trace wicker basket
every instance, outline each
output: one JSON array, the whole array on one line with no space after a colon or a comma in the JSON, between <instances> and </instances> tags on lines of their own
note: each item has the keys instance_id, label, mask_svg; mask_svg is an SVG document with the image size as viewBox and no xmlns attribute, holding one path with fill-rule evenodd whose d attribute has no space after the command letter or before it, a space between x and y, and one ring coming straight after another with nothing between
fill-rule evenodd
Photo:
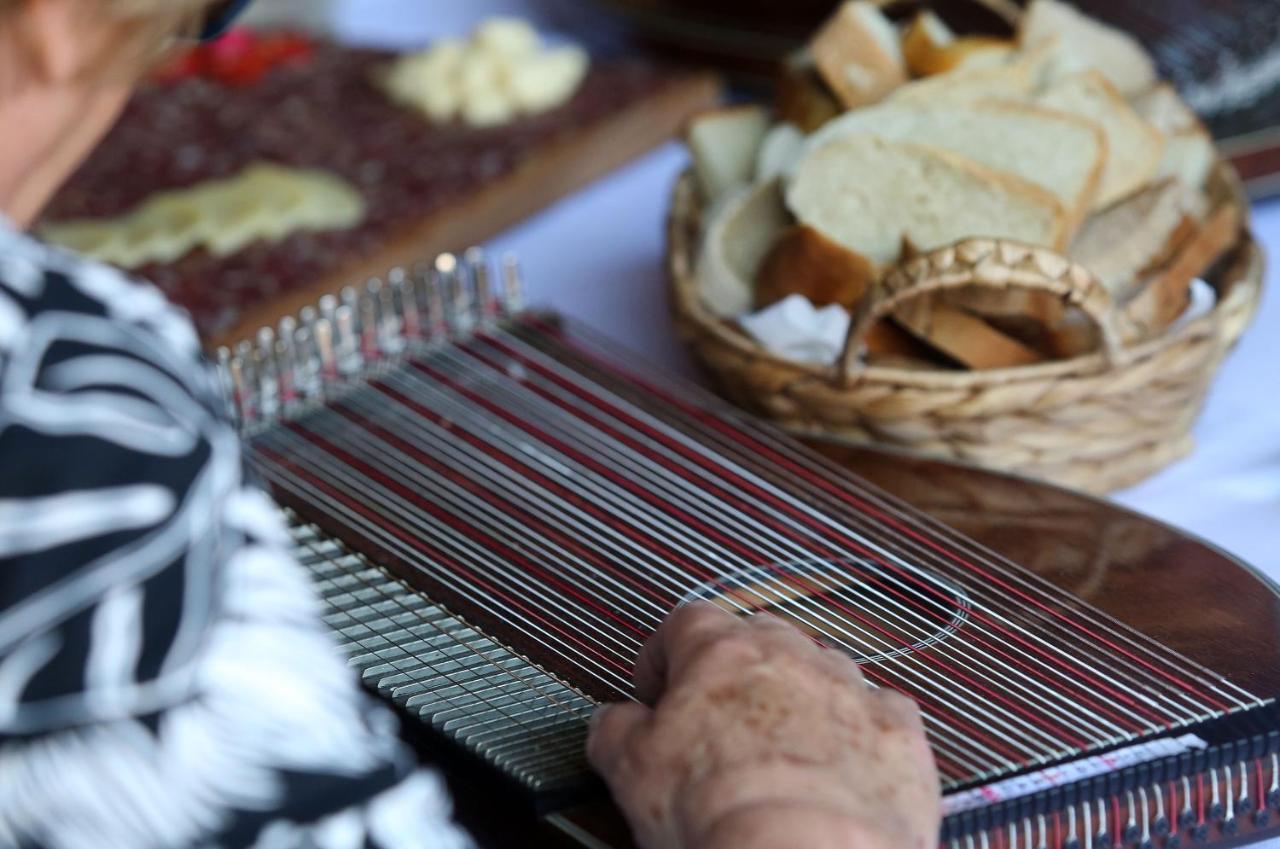
<instances>
[{"instance_id":1,"label":"wicker basket","mask_svg":"<svg viewBox=\"0 0 1280 849\"><path fill-rule=\"evenodd\" d=\"M1101 494L1136 482L1191 451L1191 430L1215 371L1256 310L1261 292L1263 257L1248 228L1248 207L1231 168L1221 163L1214 174L1210 192L1239 206L1243 223L1238 242L1208 278L1219 296L1213 311L1155 338L1127 346L1106 290L1086 271L1051 251L976 238L924 255L891 272L854 317L845 353L836 367L802 364L770 354L734 324L709 313L699 296L694 274L700 229L701 203L689 173L675 186L669 222L668 259L675 321L679 333L731 401L774 420L795 434L884 444L1035 477ZM1014 368L975 371L921 370L861 365L858 342L873 323L903 301L928 292L968 284L1048 290L1085 310L1101 329L1102 350L1077 358Z\"/></svg>"}]
</instances>

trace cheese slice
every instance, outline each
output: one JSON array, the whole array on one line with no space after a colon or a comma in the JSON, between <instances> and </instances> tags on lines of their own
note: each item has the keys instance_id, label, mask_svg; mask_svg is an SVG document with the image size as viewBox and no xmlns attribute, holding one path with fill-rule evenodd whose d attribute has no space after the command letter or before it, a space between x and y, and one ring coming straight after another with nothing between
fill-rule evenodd
<instances>
[{"instance_id":1,"label":"cheese slice","mask_svg":"<svg viewBox=\"0 0 1280 849\"><path fill-rule=\"evenodd\" d=\"M40 235L48 241L127 269L154 263L170 263L200 247L219 257L233 254L258 240L279 241L297 232L343 229L358 225L365 216L365 202L358 192L343 180L326 172L294 169L263 161L249 166L235 176L156 194L125 215L107 219L83 219L52 223L42 228Z\"/></svg>"}]
</instances>

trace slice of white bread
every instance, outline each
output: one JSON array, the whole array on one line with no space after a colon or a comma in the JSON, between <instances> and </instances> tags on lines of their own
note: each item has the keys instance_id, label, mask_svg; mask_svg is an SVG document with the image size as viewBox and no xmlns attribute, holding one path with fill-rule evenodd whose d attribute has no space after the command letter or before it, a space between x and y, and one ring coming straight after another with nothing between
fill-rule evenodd
<instances>
[{"instance_id":1,"label":"slice of white bread","mask_svg":"<svg viewBox=\"0 0 1280 849\"><path fill-rule=\"evenodd\" d=\"M876 5L868 0L849 0L841 5L810 42L810 50L819 72L846 108L854 108L877 102L907 80L907 70L896 28Z\"/></svg>"},{"instance_id":2,"label":"slice of white bread","mask_svg":"<svg viewBox=\"0 0 1280 849\"><path fill-rule=\"evenodd\" d=\"M905 102L926 104L945 103L954 105L992 100L1020 101L1028 98L1034 88L1036 77L1031 66L1021 62L996 67L964 68L915 80L896 89L887 101L900 104Z\"/></svg>"},{"instance_id":3,"label":"slice of white bread","mask_svg":"<svg viewBox=\"0 0 1280 849\"><path fill-rule=\"evenodd\" d=\"M834 242L812 227L802 224L783 230L760 263L755 280L754 304L756 309L762 309L793 294L801 294L817 307L836 303L850 310L861 300L878 277L876 266L864 257Z\"/></svg>"},{"instance_id":4,"label":"slice of white bread","mask_svg":"<svg viewBox=\"0 0 1280 849\"><path fill-rule=\"evenodd\" d=\"M792 52L779 64L775 87L775 112L778 120L792 124L804 132L811 132L844 111L835 96L818 73L811 52L806 48Z\"/></svg>"},{"instance_id":5,"label":"slice of white bread","mask_svg":"<svg viewBox=\"0 0 1280 849\"><path fill-rule=\"evenodd\" d=\"M686 131L686 140L692 156L695 176L704 199L710 203L735 188L750 184L755 176L758 154L769 128L769 117L766 109L756 104L716 108L692 119Z\"/></svg>"},{"instance_id":6,"label":"slice of white bread","mask_svg":"<svg viewBox=\"0 0 1280 849\"><path fill-rule=\"evenodd\" d=\"M790 123L782 122L770 129L760 146L755 165L755 181L767 181L786 173L802 155L806 137L802 131Z\"/></svg>"},{"instance_id":7,"label":"slice of white bread","mask_svg":"<svg viewBox=\"0 0 1280 849\"><path fill-rule=\"evenodd\" d=\"M735 318L749 311L753 300L753 284L761 262L780 233L793 222L785 207L779 182L775 180L733 190L707 212L702 245L696 270L700 298L711 312L721 318Z\"/></svg>"},{"instance_id":8,"label":"slice of white bread","mask_svg":"<svg viewBox=\"0 0 1280 849\"><path fill-rule=\"evenodd\" d=\"M1181 97L1170 83L1160 83L1130 98L1130 103L1141 117L1161 132L1170 135L1203 128L1202 122Z\"/></svg>"},{"instance_id":9,"label":"slice of white bread","mask_svg":"<svg viewBox=\"0 0 1280 849\"><path fill-rule=\"evenodd\" d=\"M786 193L787 205L801 222L809 224L840 244L882 266L898 261L905 238L922 251L976 236L996 237L1061 249L1067 233L1067 216L1061 204L1048 191L1006 172L997 171L939 148L886 140L871 135L854 135L833 140L807 154L799 163Z\"/></svg>"},{"instance_id":10,"label":"slice of white bread","mask_svg":"<svg viewBox=\"0 0 1280 849\"><path fill-rule=\"evenodd\" d=\"M980 36L957 37L940 17L930 10L924 9L903 29L902 42L903 53L909 72L916 77L930 76L951 71L961 67L996 66L1007 63L1013 56L1014 44L999 38Z\"/></svg>"},{"instance_id":11,"label":"slice of white bread","mask_svg":"<svg viewBox=\"0 0 1280 849\"><path fill-rule=\"evenodd\" d=\"M891 140L933 145L997 170L1007 171L1047 190L1059 200L1068 216L1068 228L1073 231L1092 208L1107 159L1106 136L1095 124L1078 116L1017 103L927 104L891 102L847 113L827 124L811 136L806 149L813 150L833 139L856 134L870 134Z\"/></svg>"},{"instance_id":12,"label":"slice of white bread","mask_svg":"<svg viewBox=\"0 0 1280 849\"><path fill-rule=\"evenodd\" d=\"M1055 66L1057 74L1068 75L1091 69L1099 70L1122 94L1129 95L1143 91L1156 82L1156 69L1149 54L1134 37L1086 15L1067 3L1056 0L1032 0L1021 18L1018 35L1019 42L1025 49L1056 39Z\"/></svg>"},{"instance_id":13,"label":"slice of white bread","mask_svg":"<svg viewBox=\"0 0 1280 849\"><path fill-rule=\"evenodd\" d=\"M1069 256L1097 276L1117 302L1127 299L1145 273L1170 253L1170 242L1177 240L1188 218L1198 221L1205 213L1205 201L1202 195L1174 179L1166 179L1099 213L1087 220L1068 250Z\"/></svg>"},{"instance_id":14,"label":"slice of white bread","mask_svg":"<svg viewBox=\"0 0 1280 849\"><path fill-rule=\"evenodd\" d=\"M1158 170L1163 154L1164 136L1135 112L1104 76L1095 70L1060 79L1035 97L1035 102L1042 106L1080 116L1097 124L1107 136L1107 163L1103 171L1102 184L1094 203L1094 209L1104 208L1131 194L1150 182Z\"/></svg>"},{"instance_id":15,"label":"slice of white bread","mask_svg":"<svg viewBox=\"0 0 1280 849\"><path fill-rule=\"evenodd\" d=\"M895 321L921 340L971 369L984 369L1020 366L1042 361L1045 357L1034 349L1005 334L965 310L932 297L925 296L912 299L897 307L892 314Z\"/></svg>"},{"instance_id":16,"label":"slice of white bread","mask_svg":"<svg viewBox=\"0 0 1280 849\"><path fill-rule=\"evenodd\" d=\"M1165 135L1164 153L1157 171L1157 177L1174 177L1193 188L1203 188L1217 160L1217 154L1212 137L1199 118L1169 83L1161 83L1132 98L1131 103L1137 113Z\"/></svg>"},{"instance_id":17,"label":"slice of white bread","mask_svg":"<svg viewBox=\"0 0 1280 849\"><path fill-rule=\"evenodd\" d=\"M1152 273L1139 290L1123 307L1125 316L1136 326L1141 336L1154 335L1170 325L1185 311L1189 301L1189 293L1192 281L1203 274L1238 241L1242 224L1239 208L1234 203L1227 203L1214 210L1192 238L1188 240L1169 263Z\"/></svg>"},{"instance_id":18,"label":"slice of white bread","mask_svg":"<svg viewBox=\"0 0 1280 849\"><path fill-rule=\"evenodd\" d=\"M1194 130L1165 138L1164 154L1157 170L1157 177L1174 177L1192 189L1201 189L1205 187L1217 161L1217 151L1212 138L1206 130Z\"/></svg>"}]
</instances>

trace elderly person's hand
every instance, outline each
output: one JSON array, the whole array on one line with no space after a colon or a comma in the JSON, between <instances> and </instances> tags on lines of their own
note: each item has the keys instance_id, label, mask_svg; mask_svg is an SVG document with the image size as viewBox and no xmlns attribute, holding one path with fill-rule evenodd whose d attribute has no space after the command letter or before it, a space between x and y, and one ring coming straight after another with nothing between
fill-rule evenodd
<instances>
[{"instance_id":1,"label":"elderly person's hand","mask_svg":"<svg viewBox=\"0 0 1280 849\"><path fill-rule=\"evenodd\" d=\"M939 785L916 705L900 693L869 689L855 664L841 652L821 648L782 620L769 616L735 617L706 602L682 607L669 617L641 652L636 671L637 696L644 702L604 706L594 719L588 750L593 765L605 777L643 849L792 849L932 849L938 845Z\"/></svg>"}]
</instances>

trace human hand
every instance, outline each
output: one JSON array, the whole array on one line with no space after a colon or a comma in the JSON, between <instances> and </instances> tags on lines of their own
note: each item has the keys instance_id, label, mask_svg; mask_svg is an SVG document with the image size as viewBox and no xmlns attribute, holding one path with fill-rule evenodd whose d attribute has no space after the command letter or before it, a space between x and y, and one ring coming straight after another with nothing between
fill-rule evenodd
<instances>
[{"instance_id":1,"label":"human hand","mask_svg":"<svg viewBox=\"0 0 1280 849\"><path fill-rule=\"evenodd\" d=\"M940 806L937 774L915 703L898 692L869 689L856 665L843 652L819 647L791 625L766 614L742 619L705 602L681 607L664 622L642 650L636 668L636 696L642 701L603 706L594 718L588 745L589 760L608 782L642 849L934 849L938 844Z\"/></svg>"}]
</instances>

